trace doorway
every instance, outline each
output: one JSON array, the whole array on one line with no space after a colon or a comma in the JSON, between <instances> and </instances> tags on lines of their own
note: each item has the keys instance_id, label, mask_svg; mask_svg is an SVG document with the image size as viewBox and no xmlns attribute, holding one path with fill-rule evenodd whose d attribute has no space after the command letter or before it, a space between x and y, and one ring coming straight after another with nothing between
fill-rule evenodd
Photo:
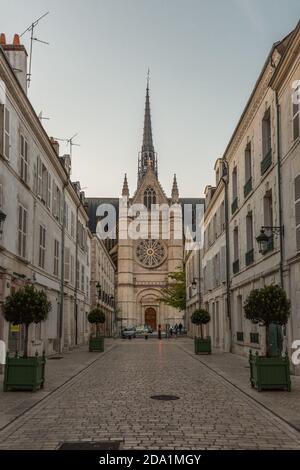
<instances>
[{"instance_id":1,"label":"doorway","mask_svg":"<svg viewBox=\"0 0 300 470\"><path fill-rule=\"evenodd\" d=\"M156 310L152 307L147 307L145 311L145 324L149 326L154 330L158 329L157 328L156 321Z\"/></svg>"}]
</instances>

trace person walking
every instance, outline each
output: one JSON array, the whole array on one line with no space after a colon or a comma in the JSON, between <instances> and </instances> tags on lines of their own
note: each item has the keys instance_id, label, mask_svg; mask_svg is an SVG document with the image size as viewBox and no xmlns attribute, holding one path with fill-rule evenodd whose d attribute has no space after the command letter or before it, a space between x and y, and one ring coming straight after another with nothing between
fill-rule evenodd
<instances>
[{"instance_id":1,"label":"person walking","mask_svg":"<svg viewBox=\"0 0 300 470\"><path fill-rule=\"evenodd\" d=\"M158 339L161 340L162 338L162 333L161 335L162 329L160 323L158 326Z\"/></svg>"},{"instance_id":2,"label":"person walking","mask_svg":"<svg viewBox=\"0 0 300 470\"><path fill-rule=\"evenodd\" d=\"M182 330L183 326L181 322L178 327L179 331L179 335L183 334L182 333Z\"/></svg>"}]
</instances>

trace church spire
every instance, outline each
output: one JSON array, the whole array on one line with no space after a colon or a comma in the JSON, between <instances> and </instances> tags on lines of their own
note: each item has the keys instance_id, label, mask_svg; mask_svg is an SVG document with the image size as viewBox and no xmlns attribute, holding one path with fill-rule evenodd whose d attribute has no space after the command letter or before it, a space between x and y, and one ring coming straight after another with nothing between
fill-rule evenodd
<instances>
[{"instance_id":1,"label":"church spire","mask_svg":"<svg viewBox=\"0 0 300 470\"><path fill-rule=\"evenodd\" d=\"M177 183L176 174L174 174L172 190L171 196L172 200L172 203L177 203L179 199L179 192Z\"/></svg>"},{"instance_id":2,"label":"church spire","mask_svg":"<svg viewBox=\"0 0 300 470\"><path fill-rule=\"evenodd\" d=\"M127 174L125 173L123 185L122 194L123 197L129 197L129 189L127 179Z\"/></svg>"},{"instance_id":3,"label":"church spire","mask_svg":"<svg viewBox=\"0 0 300 470\"><path fill-rule=\"evenodd\" d=\"M144 120L143 141L142 146L139 163L138 176L139 182L145 174L149 166L151 166L157 177L157 161L153 143L152 134L151 114L150 109L149 83L149 70L148 68L147 83L146 92L145 109Z\"/></svg>"}]
</instances>

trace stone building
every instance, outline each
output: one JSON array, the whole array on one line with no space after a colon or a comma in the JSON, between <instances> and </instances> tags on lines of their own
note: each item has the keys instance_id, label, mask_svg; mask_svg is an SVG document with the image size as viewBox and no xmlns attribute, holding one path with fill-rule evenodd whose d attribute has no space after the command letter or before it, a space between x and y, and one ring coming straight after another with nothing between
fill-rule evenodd
<instances>
[{"instance_id":1,"label":"stone building","mask_svg":"<svg viewBox=\"0 0 300 470\"><path fill-rule=\"evenodd\" d=\"M279 162L280 184L281 216L280 224L284 227L282 254L283 285L291 302L291 317L287 329L287 345L290 352L294 340L300 340L300 122L299 113L300 67L300 21L291 35L285 51L271 80L271 86L275 94L275 101L280 119L278 130L280 130L279 138L280 144ZM300 375L300 369L298 365L294 371Z\"/></svg>"},{"instance_id":2,"label":"stone building","mask_svg":"<svg viewBox=\"0 0 300 470\"><path fill-rule=\"evenodd\" d=\"M210 323L206 325L206 329L212 339L213 347L223 351L229 351L231 346L231 320L227 302L227 279L226 246L225 195L225 186L222 177L223 168L222 163L222 159L218 158L215 164L216 186L206 186L205 191L204 234L204 241L202 262L204 283L203 284L203 307L210 313L211 319Z\"/></svg>"},{"instance_id":3,"label":"stone building","mask_svg":"<svg viewBox=\"0 0 300 470\"><path fill-rule=\"evenodd\" d=\"M91 248L91 304L92 308L98 305L107 317L103 328L106 336L112 336L116 333L117 327L117 320L115 308L115 273L116 267L104 243L104 241L98 238L97 234L94 234L92 239Z\"/></svg>"},{"instance_id":4,"label":"stone building","mask_svg":"<svg viewBox=\"0 0 300 470\"><path fill-rule=\"evenodd\" d=\"M30 353L45 350L47 354L71 348L87 341L89 330L86 316L90 306L89 292L90 274L90 248L91 234L87 227L88 217L85 208L84 194L81 190L79 182L73 184L70 179L71 163L69 155L60 157L58 143L48 137L27 96L27 54L24 46L20 44L19 37L15 35L13 44L6 44L5 35L1 34L0 46L0 209L1 228L0 241L0 304L10 294L27 283L34 284L38 288L44 290L53 307L47 320L38 325L31 325L30 330ZM10 350L22 351L24 338L22 327L16 327L8 324L0 314L0 338L6 342Z\"/></svg>"}]
</instances>

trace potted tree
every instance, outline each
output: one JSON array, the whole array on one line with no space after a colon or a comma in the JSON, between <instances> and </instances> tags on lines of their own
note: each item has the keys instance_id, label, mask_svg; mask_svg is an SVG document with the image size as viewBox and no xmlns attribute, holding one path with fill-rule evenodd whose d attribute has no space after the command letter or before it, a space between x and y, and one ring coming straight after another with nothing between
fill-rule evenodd
<instances>
[{"instance_id":1,"label":"potted tree","mask_svg":"<svg viewBox=\"0 0 300 470\"><path fill-rule=\"evenodd\" d=\"M275 358L271 353L271 345L269 342L269 329L270 325L286 325L290 312L290 303L284 290L277 285L270 285L259 289L255 289L251 291L244 305L245 315L247 319L266 327L266 356L259 356L257 351L254 355L250 349L249 353L250 375L251 386L257 388L259 392L260 390L282 389L291 390L290 370L289 359L287 351L283 357L280 350Z\"/></svg>"},{"instance_id":2,"label":"potted tree","mask_svg":"<svg viewBox=\"0 0 300 470\"><path fill-rule=\"evenodd\" d=\"M27 285L6 298L3 307L3 311L5 319L14 325L19 325L23 324L25 328L25 336L23 357L16 352L15 357L10 357L8 352L6 358L4 377L4 391L11 389L36 391L39 388L43 388L44 383L45 361L45 354L42 355L28 356L28 336L30 323L38 323L46 319L49 311L51 310L51 304L47 299L45 292L37 289L31 285Z\"/></svg>"},{"instance_id":3,"label":"potted tree","mask_svg":"<svg viewBox=\"0 0 300 470\"><path fill-rule=\"evenodd\" d=\"M195 311L194 312L191 317L191 320L193 324L200 325L200 337L195 336L194 340L195 350L195 354L199 354L204 353L211 354L211 339L209 335L206 339L203 336L203 325L208 323L210 320L210 313L203 309L199 309Z\"/></svg>"},{"instance_id":4,"label":"potted tree","mask_svg":"<svg viewBox=\"0 0 300 470\"><path fill-rule=\"evenodd\" d=\"M104 323L106 318L104 313L98 306L89 312L88 319L89 323L97 325L96 326L96 337L92 334L91 334L89 342L89 351L92 352L96 351L97 352L103 352L104 350L104 337L100 335L100 324Z\"/></svg>"}]
</instances>

